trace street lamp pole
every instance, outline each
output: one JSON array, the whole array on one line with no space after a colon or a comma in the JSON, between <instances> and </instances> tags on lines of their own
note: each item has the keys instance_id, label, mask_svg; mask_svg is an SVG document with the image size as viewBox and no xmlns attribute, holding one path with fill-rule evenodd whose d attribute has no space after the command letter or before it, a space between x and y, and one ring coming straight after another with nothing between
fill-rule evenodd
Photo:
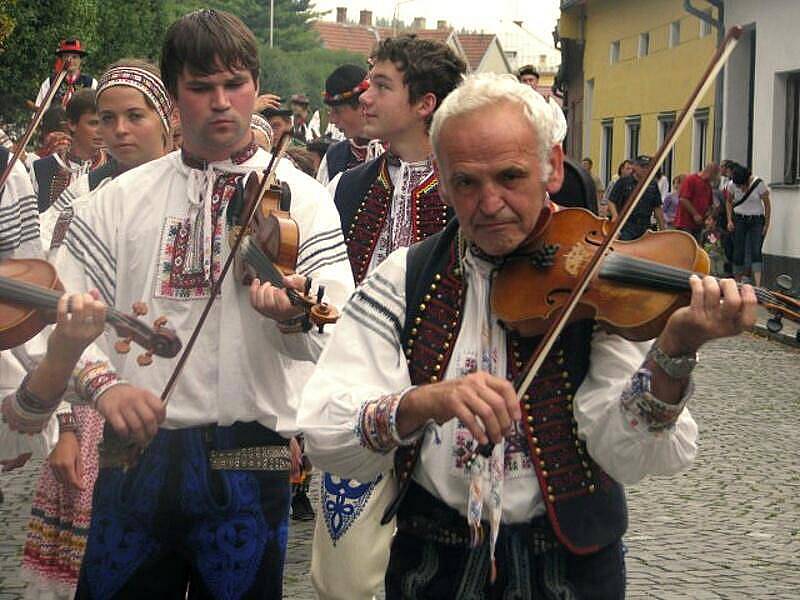
<instances>
[{"instance_id":1,"label":"street lamp pole","mask_svg":"<svg viewBox=\"0 0 800 600\"><path fill-rule=\"evenodd\" d=\"M270 0L270 6L269 29L269 43L271 49L273 46L273 42L274 20L274 0Z\"/></svg>"}]
</instances>

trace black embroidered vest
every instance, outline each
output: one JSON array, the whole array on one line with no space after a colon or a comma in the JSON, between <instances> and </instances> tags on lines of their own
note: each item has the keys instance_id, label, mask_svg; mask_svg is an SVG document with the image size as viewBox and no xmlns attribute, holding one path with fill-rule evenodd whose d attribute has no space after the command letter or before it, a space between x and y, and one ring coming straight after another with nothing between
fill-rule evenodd
<instances>
[{"instance_id":1,"label":"black embroidered vest","mask_svg":"<svg viewBox=\"0 0 800 600\"><path fill-rule=\"evenodd\" d=\"M393 188L388 169L388 158L386 154L343 173L337 186L334 200L339 213L355 283L359 284L366 276L379 237L391 207ZM453 214L451 209L445 205L438 193L438 173L435 172L412 191L412 221L415 241L420 241L442 230Z\"/></svg>"},{"instance_id":2,"label":"black embroidered vest","mask_svg":"<svg viewBox=\"0 0 800 600\"><path fill-rule=\"evenodd\" d=\"M578 438L572 403L573 395L588 371L592 321L580 321L565 328L523 398L523 424L530 454L550 522L557 537L574 554L590 554L619 539L627 529L627 511L623 488L600 468L589 456L584 442ZM438 381L446 371L460 327L465 287L458 261L456 237L457 223L453 220L442 233L411 247L407 261L406 287L407 315L402 339L412 383L418 385ZM413 446L397 449L395 467L399 482L398 496L386 511L383 522L388 522L399 508L419 456L421 442ZM508 337L508 376L511 380L517 375L535 349L540 338L521 338L511 333Z\"/></svg>"},{"instance_id":3,"label":"black embroidered vest","mask_svg":"<svg viewBox=\"0 0 800 600\"><path fill-rule=\"evenodd\" d=\"M342 140L332 145L326 152L326 162L329 182L339 173L348 170L363 164L364 160L355 156L351 146L351 140Z\"/></svg>"}]
</instances>

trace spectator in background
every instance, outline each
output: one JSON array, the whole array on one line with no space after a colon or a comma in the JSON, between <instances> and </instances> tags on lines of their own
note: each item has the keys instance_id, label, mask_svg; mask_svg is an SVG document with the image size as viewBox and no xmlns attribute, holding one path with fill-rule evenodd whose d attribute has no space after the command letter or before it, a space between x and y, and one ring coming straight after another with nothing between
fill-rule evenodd
<instances>
[{"instance_id":1,"label":"spectator in background","mask_svg":"<svg viewBox=\"0 0 800 600\"><path fill-rule=\"evenodd\" d=\"M82 58L88 54L78 38L70 38L61 41L55 53L56 57L54 73L41 84L35 103L37 107L42 105L58 72L60 72L62 63L69 60L68 73L59 88L54 95L51 101L66 108L74 93L82 89L97 89L97 80L81 71Z\"/></svg>"},{"instance_id":2,"label":"spectator in background","mask_svg":"<svg viewBox=\"0 0 800 600\"><path fill-rule=\"evenodd\" d=\"M670 184L669 180L660 168L656 173L654 180L656 183L660 193L663 203L663 200L670 191Z\"/></svg>"},{"instance_id":3,"label":"spectator in background","mask_svg":"<svg viewBox=\"0 0 800 600\"><path fill-rule=\"evenodd\" d=\"M319 132L309 123L309 100L307 96L303 94L294 94L291 98L290 103L290 107L292 115L292 134L296 141L303 145L319 136Z\"/></svg>"},{"instance_id":4,"label":"spectator in background","mask_svg":"<svg viewBox=\"0 0 800 600\"><path fill-rule=\"evenodd\" d=\"M583 167L590 175L594 183L597 201L598 211L601 217L606 217L606 205L603 201L604 195L604 187L602 182L599 177L594 174L592 170L593 168L593 162L591 158L587 157L582 159L581 163Z\"/></svg>"},{"instance_id":5,"label":"spectator in background","mask_svg":"<svg viewBox=\"0 0 800 600\"><path fill-rule=\"evenodd\" d=\"M686 231L694 236L698 243L701 241L701 236L706 215L713 209L713 203L712 182L719 176L719 166L714 162L707 164L702 172L689 174L684 180L679 191L679 205L674 223L676 228Z\"/></svg>"},{"instance_id":6,"label":"spectator in background","mask_svg":"<svg viewBox=\"0 0 800 600\"><path fill-rule=\"evenodd\" d=\"M318 176L323 164L323 161L328 151L334 144L334 141L331 137L323 136L313 140L307 144L306 149L311 153L311 157L314 162L315 172Z\"/></svg>"},{"instance_id":7,"label":"spectator in background","mask_svg":"<svg viewBox=\"0 0 800 600\"><path fill-rule=\"evenodd\" d=\"M750 254L751 268L755 285L761 286L762 258L762 246L770 225L771 205L768 187L761 178L755 178L747 167L736 164L731 168L731 179L726 188L726 200L727 230L733 233L733 271L737 281L741 281L745 272L745 261L748 248Z\"/></svg>"},{"instance_id":8,"label":"spectator in background","mask_svg":"<svg viewBox=\"0 0 800 600\"><path fill-rule=\"evenodd\" d=\"M633 169L632 162L625 158L618 167L617 174L613 176L607 187L606 187L603 201L607 208L608 214L612 219L616 220L617 216L616 207L613 203L609 201L612 192L615 185L621 178L632 174Z\"/></svg>"},{"instance_id":9,"label":"spectator in background","mask_svg":"<svg viewBox=\"0 0 800 600\"><path fill-rule=\"evenodd\" d=\"M659 229L664 229L664 221L661 197L656 183L651 181L632 213L624 225L619 236L620 240L631 240L639 238L649 229L652 215L654 216ZM632 174L620 178L615 185L609 200L609 206L614 206L615 220L629 197L638 184L645 176L651 161L651 156L641 155L633 161Z\"/></svg>"},{"instance_id":10,"label":"spectator in background","mask_svg":"<svg viewBox=\"0 0 800 600\"><path fill-rule=\"evenodd\" d=\"M71 142L66 112L60 104L49 107L44 113L41 124L40 137L41 141L35 152L25 153L22 159L28 171L31 172L34 162L55 153L65 155L69 149Z\"/></svg>"},{"instance_id":11,"label":"spectator in background","mask_svg":"<svg viewBox=\"0 0 800 600\"><path fill-rule=\"evenodd\" d=\"M518 70L517 75L519 82L529 86L537 91L540 75L533 65L525 65Z\"/></svg>"},{"instance_id":12,"label":"spectator in background","mask_svg":"<svg viewBox=\"0 0 800 600\"><path fill-rule=\"evenodd\" d=\"M667 195L663 197L662 204L662 211L664 215L665 228L673 228L679 202L679 190L685 175L680 174L673 178L672 189Z\"/></svg>"},{"instance_id":13,"label":"spectator in background","mask_svg":"<svg viewBox=\"0 0 800 600\"><path fill-rule=\"evenodd\" d=\"M275 144L281 139L286 132L291 132L292 128L292 114L291 110L278 108L274 108L270 107L262 111L262 115L266 118L273 131L273 139Z\"/></svg>"},{"instance_id":14,"label":"spectator in background","mask_svg":"<svg viewBox=\"0 0 800 600\"><path fill-rule=\"evenodd\" d=\"M67 151L56 153L34 162L31 177L40 212L44 212L76 178L105 164L106 156L102 149L104 143L99 131L99 120L94 89L87 89L77 92L71 99L66 110L68 124L71 136L71 143Z\"/></svg>"}]
</instances>

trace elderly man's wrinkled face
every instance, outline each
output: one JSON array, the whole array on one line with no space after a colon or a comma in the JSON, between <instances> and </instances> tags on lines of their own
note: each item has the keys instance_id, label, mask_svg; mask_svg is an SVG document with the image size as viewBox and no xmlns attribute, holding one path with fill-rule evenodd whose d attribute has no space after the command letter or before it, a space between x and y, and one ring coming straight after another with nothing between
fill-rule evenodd
<instances>
[{"instance_id":1,"label":"elderly man's wrinkled face","mask_svg":"<svg viewBox=\"0 0 800 600\"><path fill-rule=\"evenodd\" d=\"M464 235L491 256L503 256L515 250L533 231L545 201L545 191L554 192L560 189L563 179L563 153L560 146L553 146L548 160L553 172L544 179L545 165L540 164L538 154L539 141L533 128L519 106L509 102L479 109L445 122L438 139L437 158L443 195L448 204L454 208Z\"/></svg>"}]
</instances>

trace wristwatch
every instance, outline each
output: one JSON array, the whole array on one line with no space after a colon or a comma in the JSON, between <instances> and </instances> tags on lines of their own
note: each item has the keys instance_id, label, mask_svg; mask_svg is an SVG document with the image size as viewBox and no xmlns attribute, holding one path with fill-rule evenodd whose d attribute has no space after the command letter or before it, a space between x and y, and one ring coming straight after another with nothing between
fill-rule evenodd
<instances>
[{"instance_id":1,"label":"wristwatch","mask_svg":"<svg viewBox=\"0 0 800 600\"><path fill-rule=\"evenodd\" d=\"M695 353L681 355L674 357L669 356L661 349L656 340L651 347L646 357L651 359L670 377L676 379L683 379L688 378L699 360L699 354Z\"/></svg>"}]
</instances>

